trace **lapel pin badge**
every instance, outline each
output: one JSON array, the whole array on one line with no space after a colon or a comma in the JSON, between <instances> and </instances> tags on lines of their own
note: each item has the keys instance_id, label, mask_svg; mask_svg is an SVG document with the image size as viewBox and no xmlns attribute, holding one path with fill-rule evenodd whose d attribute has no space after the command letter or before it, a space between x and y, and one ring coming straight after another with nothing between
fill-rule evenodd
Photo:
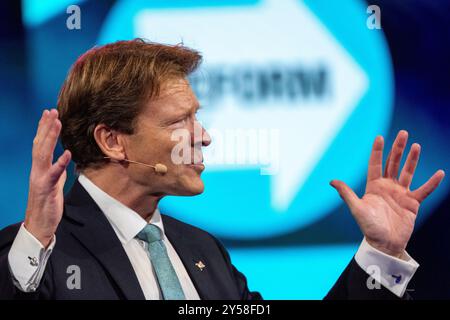
<instances>
[{"instance_id":1,"label":"lapel pin badge","mask_svg":"<svg viewBox=\"0 0 450 320\"><path fill-rule=\"evenodd\" d=\"M201 260L196 263L195 264L200 271L204 271L203 270L206 266Z\"/></svg>"}]
</instances>

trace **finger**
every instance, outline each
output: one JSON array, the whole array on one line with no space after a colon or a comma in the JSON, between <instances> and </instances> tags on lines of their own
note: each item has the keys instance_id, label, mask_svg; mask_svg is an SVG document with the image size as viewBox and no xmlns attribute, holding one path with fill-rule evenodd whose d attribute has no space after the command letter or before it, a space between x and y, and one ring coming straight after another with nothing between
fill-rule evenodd
<instances>
[{"instance_id":1,"label":"finger","mask_svg":"<svg viewBox=\"0 0 450 320\"><path fill-rule=\"evenodd\" d=\"M40 136L42 136L42 131L44 124L44 123L47 119L49 114L49 110L45 109L43 112L39 122L38 125L37 129L36 134L35 140L32 142L38 142L38 139L36 139Z\"/></svg>"},{"instance_id":2,"label":"finger","mask_svg":"<svg viewBox=\"0 0 450 320\"><path fill-rule=\"evenodd\" d=\"M384 140L382 136L377 136L373 144L371 155L369 161L367 180L367 182L380 178L381 178L382 174L382 159L384 143Z\"/></svg>"},{"instance_id":3,"label":"finger","mask_svg":"<svg viewBox=\"0 0 450 320\"><path fill-rule=\"evenodd\" d=\"M411 184L417 164L419 159L421 148L419 144L415 143L411 146L411 147L404 165L400 175L399 181L401 185L407 188L409 188Z\"/></svg>"},{"instance_id":4,"label":"finger","mask_svg":"<svg viewBox=\"0 0 450 320\"><path fill-rule=\"evenodd\" d=\"M330 183L331 186L335 188L338 192L340 196L348 206L350 209L353 214L356 210L358 206L360 200L358 197L351 188L347 186L344 182L337 180L332 180Z\"/></svg>"},{"instance_id":5,"label":"finger","mask_svg":"<svg viewBox=\"0 0 450 320\"><path fill-rule=\"evenodd\" d=\"M385 167L383 175L383 177L386 177L387 175L387 173L389 165L392 152L392 150L390 150L387 158Z\"/></svg>"},{"instance_id":6,"label":"finger","mask_svg":"<svg viewBox=\"0 0 450 320\"><path fill-rule=\"evenodd\" d=\"M438 171L434 173L432 177L424 184L420 187L414 191L413 190L412 195L417 201L421 202L429 196L438 186L444 177L446 173L442 170L438 170Z\"/></svg>"},{"instance_id":7,"label":"finger","mask_svg":"<svg viewBox=\"0 0 450 320\"><path fill-rule=\"evenodd\" d=\"M37 140L37 145L45 139L52 127L55 119L58 117L58 113L56 109L50 109L52 110L47 110L45 118L40 124L38 129L38 133L36 137L38 141Z\"/></svg>"},{"instance_id":8,"label":"finger","mask_svg":"<svg viewBox=\"0 0 450 320\"><path fill-rule=\"evenodd\" d=\"M52 166L49 171L49 174L51 183L56 185L67 168L70 162L71 158L71 154L69 150L65 150L64 152Z\"/></svg>"},{"instance_id":9,"label":"finger","mask_svg":"<svg viewBox=\"0 0 450 320\"><path fill-rule=\"evenodd\" d=\"M56 120L58 114L56 110L50 110L52 111L47 111L46 115L41 119L37 134L33 142L33 149L32 153L33 157L33 165L36 165L42 168L47 167L51 165L51 160L46 159L45 150L41 150L46 140L48 135L54 124L55 118Z\"/></svg>"},{"instance_id":10,"label":"finger","mask_svg":"<svg viewBox=\"0 0 450 320\"><path fill-rule=\"evenodd\" d=\"M42 135L43 128L46 124L47 120L48 120L49 112L48 110L44 110L38 125L35 137L33 141L33 153L36 149L38 144L39 144L40 138Z\"/></svg>"},{"instance_id":11,"label":"finger","mask_svg":"<svg viewBox=\"0 0 450 320\"><path fill-rule=\"evenodd\" d=\"M391 156L387 165L387 173L386 178L396 179L398 177L398 173L402 156L407 142L408 136L408 132L404 130L400 130L393 144L391 151Z\"/></svg>"},{"instance_id":12,"label":"finger","mask_svg":"<svg viewBox=\"0 0 450 320\"><path fill-rule=\"evenodd\" d=\"M50 130L42 143L39 154L41 160L46 162L45 164L50 167L53 161L53 155L55 150L59 135L61 131L62 125L59 119L54 119L53 124Z\"/></svg>"}]
</instances>

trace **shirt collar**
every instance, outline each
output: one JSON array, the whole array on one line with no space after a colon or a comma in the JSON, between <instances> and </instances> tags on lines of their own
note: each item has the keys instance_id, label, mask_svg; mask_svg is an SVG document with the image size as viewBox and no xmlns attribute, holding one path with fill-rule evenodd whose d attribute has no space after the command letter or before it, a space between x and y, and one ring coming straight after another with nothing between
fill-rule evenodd
<instances>
[{"instance_id":1,"label":"shirt collar","mask_svg":"<svg viewBox=\"0 0 450 320\"><path fill-rule=\"evenodd\" d=\"M136 237L139 232L147 225L147 221L141 217L138 213L123 204L102 190L83 174L80 174L78 181L85 189L103 212L112 226L115 232L122 244L126 244L131 240ZM165 239L164 228L159 209L156 208L148 224L153 224L159 227L162 232L162 239Z\"/></svg>"}]
</instances>

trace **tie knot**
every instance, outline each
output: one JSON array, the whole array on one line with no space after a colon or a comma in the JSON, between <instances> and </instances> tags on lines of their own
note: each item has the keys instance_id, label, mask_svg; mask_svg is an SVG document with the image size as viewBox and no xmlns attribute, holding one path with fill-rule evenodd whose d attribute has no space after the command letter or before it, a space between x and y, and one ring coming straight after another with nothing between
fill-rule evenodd
<instances>
[{"instance_id":1,"label":"tie knot","mask_svg":"<svg viewBox=\"0 0 450 320\"><path fill-rule=\"evenodd\" d=\"M161 240L161 230L155 225L151 224L147 224L139 233L137 236L139 239L144 241L150 244L150 243L155 242Z\"/></svg>"}]
</instances>

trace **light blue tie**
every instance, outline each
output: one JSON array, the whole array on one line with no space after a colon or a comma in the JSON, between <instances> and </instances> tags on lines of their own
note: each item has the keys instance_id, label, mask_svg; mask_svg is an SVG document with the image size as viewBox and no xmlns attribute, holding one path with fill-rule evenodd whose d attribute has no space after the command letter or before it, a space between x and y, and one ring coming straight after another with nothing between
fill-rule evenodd
<instances>
[{"instance_id":1,"label":"light blue tie","mask_svg":"<svg viewBox=\"0 0 450 320\"><path fill-rule=\"evenodd\" d=\"M173 267L168 256L166 248L161 239L161 230L156 226L152 224L148 224L137 236L140 240L147 242L149 256L155 271L163 296L163 300L185 300L185 298L181 285Z\"/></svg>"}]
</instances>

